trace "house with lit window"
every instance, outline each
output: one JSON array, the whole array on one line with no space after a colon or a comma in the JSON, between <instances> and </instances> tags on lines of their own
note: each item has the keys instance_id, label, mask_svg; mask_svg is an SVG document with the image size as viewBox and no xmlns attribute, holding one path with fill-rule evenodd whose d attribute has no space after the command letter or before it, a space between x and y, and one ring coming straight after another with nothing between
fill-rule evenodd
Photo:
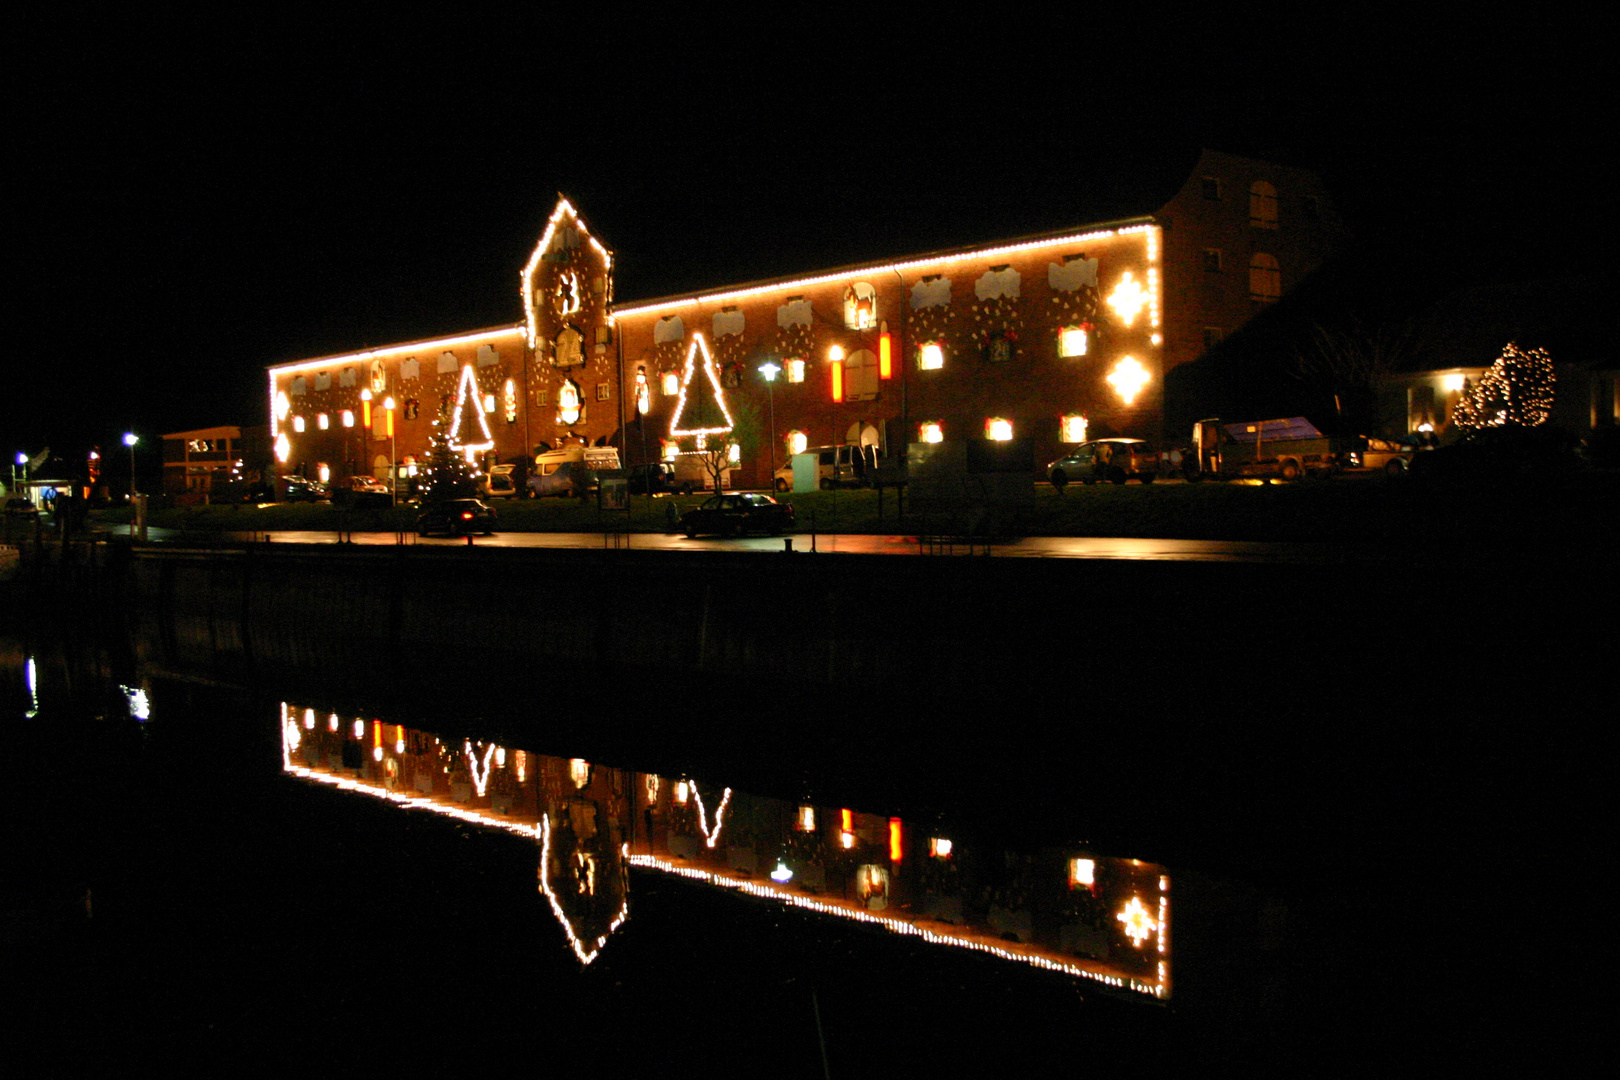
<instances>
[{"instance_id":1,"label":"house with lit window","mask_svg":"<svg viewBox=\"0 0 1620 1080\"><path fill-rule=\"evenodd\" d=\"M410 468L425 459L433 420L444 416L452 446L488 465L570 445L617 445L626 464L730 447L738 486L769 486L774 469L806 447L853 443L887 456L915 443L972 440L1028 443L1038 464L1057 456L1063 446L1100 436L1164 437L1164 373L1195 358L1275 301L1325 259L1338 236L1326 191L1311 173L1206 150L1176 190L1133 215L968 247L901 256L668 297L621 303L613 293L614 256L568 199L560 200L521 274L519 324L280 365L269 370L272 438L284 468L318 478Z\"/></svg>"}]
</instances>

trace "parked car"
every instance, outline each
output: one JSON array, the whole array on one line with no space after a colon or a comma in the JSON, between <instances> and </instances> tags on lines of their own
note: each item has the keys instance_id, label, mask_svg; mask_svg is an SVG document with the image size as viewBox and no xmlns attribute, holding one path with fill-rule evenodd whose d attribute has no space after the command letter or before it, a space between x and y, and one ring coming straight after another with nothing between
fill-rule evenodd
<instances>
[{"instance_id":1,"label":"parked car","mask_svg":"<svg viewBox=\"0 0 1620 1080\"><path fill-rule=\"evenodd\" d=\"M352 476L336 487L331 496L334 505L350 507L391 507L393 500L387 484L370 476Z\"/></svg>"},{"instance_id":2,"label":"parked car","mask_svg":"<svg viewBox=\"0 0 1620 1080\"><path fill-rule=\"evenodd\" d=\"M584 498L598 486L600 472L618 470L620 466L617 449L612 447L584 447L574 446L537 455L528 483L535 496L542 497L554 495Z\"/></svg>"},{"instance_id":3,"label":"parked car","mask_svg":"<svg viewBox=\"0 0 1620 1080\"><path fill-rule=\"evenodd\" d=\"M4 509L4 517L38 518L38 507L26 497L13 497L6 501Z\"/></svg>"},{"instance_id":4,"label":"parked car","mask_svg":"<svg viewBox=\"0 0 1620 1080\"><path fill-rule=\"evenodd\" d=\"M328 490L324 484L296 475L289 475L281 478L286 487L286 502L307 502L324 501L329 498Z\"/></svg>"},{"instance_id":5,"label":"parked car","mask_svg":"<svg viewBox=\"0 0 1620 1080\"><path fill-rule=\"evenodd\" d=\"M674 466L666 462L633 465L628 472L628 487L631 494L656 494L668 492L676 492L689 495L696 489L692 480L678 480Z\"/></svg>"},{"instance_id":6,"label":"parked car","mask_svg":"<svg viewBox=\"0 0 1620 1080\"><path fill-rule=\"evenodd\" d=\"M699 507L682 514L679 524L682 531L690 538L703 534L740 535L752 531L778 535L795 527L795 513L791 504L781 503L771 496L760 494L726 494L713 496Z\"/></svg>"},{"instance_id":7,"label":"parked car","mask_svg":"<svg viewBox=\"0 0 1620 1080\"><path fill-rule=\"evenodd\" d=\"M456 536L479 532L486 536L492 534L497 524L496 512L477 499L466 498L446 500L427 504L417 518L417 530L419 534L442 533L449 536Z\"/></svg>"},{"instance_id":8,"label":"parked car","mask_svg":"<svg viewBox=\"0 0 1620 1080\"><path fill-rule=\"evenodd\" d=\"M1124 438L1108 438L1081 443L1067 454L1051 463L1047 469L1048 479L1059 488L1072 481L1090 484L1102 481L1123 485L1129 479L1137 479L1146 484L1156 480L1160 465L1159 454L1144 440Z\"/></svg>"},{"instance_id":9,"label":"parked car","mask_svg":"<svg viewBox=\"0 0 1620 1080\"><path fill-rule=\"evenodd\" d=\"M515 466L511 464L494 465L487 475L480 479L479 486L482 496L486 498L513 498L519 494L514 478Z\"/></svg>"},{"instance_id":10,"label":"parked car","mask_svg":"<svg viewBox=\"0 0 1620 1080\"><path fill-rule=\"evenodd\" d=\"M871 472L879 466L876 446L854 444L807 448L803 453L817 455L817 485L822 491L836 488L855 488L869 486ZM773 485L777 492L788 492L794 488L793 462L791 457L788 462L773 473Z\"/></svg>"}]
</instances>

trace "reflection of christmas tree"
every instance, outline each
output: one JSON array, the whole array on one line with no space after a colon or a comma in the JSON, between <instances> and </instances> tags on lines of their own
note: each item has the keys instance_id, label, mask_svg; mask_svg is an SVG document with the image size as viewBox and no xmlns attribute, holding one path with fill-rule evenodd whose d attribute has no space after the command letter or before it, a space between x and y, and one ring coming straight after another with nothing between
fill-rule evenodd
<instances>
[{"instance_id":1,"label":"reflection of christmas tree","mask_svg":"<svg viewBox=\"0 0 1620 1080\"><path fill-rule=\"evenodd\" d=\"M478 490L471 466L450 445L443 418L435 422L431 437L424 498L430 502L475 496Z\"/></svg>"}]
</instances>

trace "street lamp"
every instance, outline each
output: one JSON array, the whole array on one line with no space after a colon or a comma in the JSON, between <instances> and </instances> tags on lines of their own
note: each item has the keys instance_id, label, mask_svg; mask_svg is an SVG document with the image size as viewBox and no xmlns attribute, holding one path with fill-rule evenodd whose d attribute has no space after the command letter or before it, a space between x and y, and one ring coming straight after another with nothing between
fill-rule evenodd
<instances>
[{"instance_id":1,"label":"street lamp","mask_svg":"<svg viewBox=\"0 0 1620 1080\"><path fill-rule=\"evenodd\" d=\"M383 402L383 406L387 413L386 427L390 442L390 481L391 507L397 500L397 487L398 465L396 453L396 442L394 418L395 400L392 396L387 396Z\"/></svg>"},{"instance_id":2,"label":"street lamp","mask_svg":"<svg viewBox=\"0 0 1620 1080\"><path fill-rule=\"evenodd\" d=\"M763 364L758 369L763 375L767 383L769 394L770 439L770 449L768 459L772 474L771 479L773 489L775 485L775 477L776 431L774 421L774 383L777 375L782 369L771 360Z\"/></svg>"},{"instance_id":3,"label":"street lamp","mask_svg":"<svg viewBox=\"0 0 1620 1080\"><path fill-rule=\"evenodd\" d=\"M123 442L129 450L131 474L130 481L130 493L132 501L137 493L135 471L135 447L140 438L133 432L125 432L122 437Z\"/></svg>"}]
</instances>

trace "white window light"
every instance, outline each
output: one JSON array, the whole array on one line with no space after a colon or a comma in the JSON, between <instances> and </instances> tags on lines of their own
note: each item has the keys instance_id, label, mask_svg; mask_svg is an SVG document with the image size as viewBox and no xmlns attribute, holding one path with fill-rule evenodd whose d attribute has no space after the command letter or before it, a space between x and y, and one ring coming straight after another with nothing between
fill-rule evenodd
<instances>
[{"instance_id":1,"label":"white window light","mask_svg":"<svg viewBox=\"0 0 1620 1080\"><path fill-rule=\"evenodd\" d=\"M1087 355L1089 342L1086 327L1077 326L1063 329L1059 335L1060 355L1065 358L1080 357Z\"/></svg>"},{"instance_id":2,"label":"white window light","mask_svg":"<svg viewBox=\"0 0 1620 1080\"><path fill-rule=\"evenodd\" d=\"M1013 426L1010 420L1002 418L988 418L985 423L986 437L992 441L1011 441L1013 437Z\"/></svg>"},{"instance_id":3,"label":"white window light","mask_svg":"<svg viewBox=\"0 0 1620 1080\"><path fill-rule=\"evenodd\" d=\"M1066 414L1060 418L1061 440L1066 443L1081 443L1086 441L1088 422L1085 416L1077 414Z\"/></svg>"},{"instance_id":4,"label":"white window light","mask_svg":"<svg viewBox=\"0 0 1620 1080\"><path fill-rule=\"evenodd\" d=\"M789 358L785 363L788 383L803 383L805 379L806 361L801 358Z\"/></svg>"},{"instance_id":5,"label":"white window light","mask_svg":"<svg viewBox=\"0 0 1620 1080\"><path fill-rule=\"evenodd\" d=\"M919 424L919 441L923 443L940 443L944 440L942 424L936 421L928 421Z\"/></svg>"},{"instance_id":6,"label":"white window light","mask_svg":"<svg viewBox=\"0 0 1620 1080\"><path fill-rule=\"evenodd\" d=\"M924 370L938 370L944 367L944 351L942 345L936 341L921 344L919 351L919 369Z\"/></svg>"}]
</instances>

